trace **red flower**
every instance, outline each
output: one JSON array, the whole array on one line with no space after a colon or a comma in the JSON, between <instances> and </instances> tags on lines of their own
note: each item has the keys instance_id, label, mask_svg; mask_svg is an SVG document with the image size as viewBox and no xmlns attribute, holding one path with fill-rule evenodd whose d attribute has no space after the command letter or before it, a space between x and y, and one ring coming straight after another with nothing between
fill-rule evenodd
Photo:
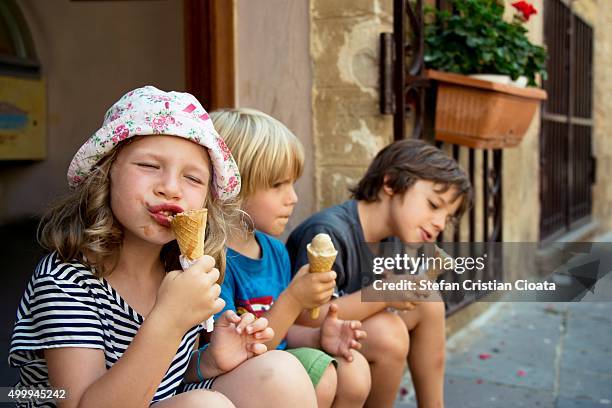
<instances>
[{"instance_id":1,"label":"red flower","mask_svg":"<svg viewBox=\"0 0 612 408\"><path fill-rule=\"evenodd\" d=\"M520 13L522 13L524 21L528 21L531 15L536 14L537 14L537 10L530 4L525 1L521 0L522 1L517 1L513 3L512 4L513 7L517 9Z\"/></svg>"},{"instance_id":2,"label":"red flower","mask_svg":"<svg viewBox=\"0 0 612 408\"><path fill-rule=\"evenodd\" d=\"M484 360L486 360L492 357L492 355L488 353L481 353L478 355L479 359Z\"/></svg>"}]
</instances>

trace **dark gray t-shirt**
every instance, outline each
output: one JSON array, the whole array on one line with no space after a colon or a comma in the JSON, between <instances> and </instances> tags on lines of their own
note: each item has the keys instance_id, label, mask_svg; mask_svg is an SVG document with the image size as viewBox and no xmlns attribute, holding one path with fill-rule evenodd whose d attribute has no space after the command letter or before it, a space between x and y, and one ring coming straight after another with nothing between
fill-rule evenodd
<instances>
[{"instance_id":1,"label":"dark gray t-shirt","mask_svg":"<svg viewBox=\"0 0 612 408\"><path fill-rule=\"evenodd\" d=\"M313 215L297 227L290 235L286 244L290 256L293 275L302 266L308 262L306 247L318 233L326 233L330 236L334 245L338 252L333 268L337 275L336 281L339 294L349 294L359 290L364 286L372 282L374 275L372 269L373 256L370 245L366 245L363 233L363 229L359 219L356 200L350 200L338 205L321 211ZM385 241L400 242L393 238Z\"/></svg>"}]
</instances>

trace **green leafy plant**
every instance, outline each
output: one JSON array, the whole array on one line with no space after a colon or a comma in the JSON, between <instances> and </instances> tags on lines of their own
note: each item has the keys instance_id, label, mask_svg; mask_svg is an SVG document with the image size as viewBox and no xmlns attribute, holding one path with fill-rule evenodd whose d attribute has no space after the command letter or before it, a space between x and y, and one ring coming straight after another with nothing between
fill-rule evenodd
<instances>
[{"instance_id":1,"label":"green leafy plant","mask_svg":"<svg viewBox=\"0 0 612 408\"><path fill-rule=\"evenodd\" d=\"M544 80L547 76L545 69L547 54L545 48L531 43L526 36L527 30L523 25L530 15L537 12L532 6L523 1L512 4L518 10L510 23L503 19L504 7L502 0L451 0L453 11L426 9L428 21L425 27L425 63L428 68L463 74L477 74L481 73L507 75L516 80L519 76L527 77L529 85L536 85L536 75L540 74Z\"/></svg>"}]
</instances>

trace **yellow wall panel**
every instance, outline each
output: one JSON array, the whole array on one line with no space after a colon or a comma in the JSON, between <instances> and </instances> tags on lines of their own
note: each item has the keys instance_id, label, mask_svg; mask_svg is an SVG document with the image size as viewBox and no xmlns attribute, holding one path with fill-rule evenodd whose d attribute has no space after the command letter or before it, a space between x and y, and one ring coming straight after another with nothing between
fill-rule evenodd
<instances>
[{"instance_id":1,"label":"yellow wall panel","mask_svg":"<svg viewBox=\"0 0 612 408\"><path fill-rule=\"evenodd\" d=\"M46 158L46 108L45 85L43 80L0 76L0 160L40 160Z\"/></svg>"}]
</instances>

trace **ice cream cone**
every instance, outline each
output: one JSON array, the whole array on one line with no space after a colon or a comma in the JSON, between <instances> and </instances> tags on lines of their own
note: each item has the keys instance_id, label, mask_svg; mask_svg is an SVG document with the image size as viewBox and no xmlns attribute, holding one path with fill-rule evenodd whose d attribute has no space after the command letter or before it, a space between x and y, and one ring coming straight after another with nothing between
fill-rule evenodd
<instances>
[{"instance_id":1,"label":"ice cream cone","mask_svg":"<svg viewBox=\"0 0 612 408\"><path fill-rule=\"evenodd\" d=\"M330 271L335 261L337 254L330 255L326 256L313 253L311 249L307 247L307 253L309 261L311 273L326 272Z\"/></svg>"},{"instance_id":2,"label":"ice cream cone","mask_svg":"<svg viewBox=\"0 0 612 408\"><path fill-rule=\"evenodd\" d=\"M207 209L203 209L191 210L175 215L172 220L171 225L174 232L182 255L192 260L198 259L204 255L204 248L205 232L207 220Z\"/></svg>"},{"instance_id":3,"label":"ice cream cone","mask_svg":"<svg viewBox=\"0 0 612 408\"><path fill-rule=\"evenodd\" d=\"M331 247L326 249L326 252L321 253L314 250L313 251L312 244L307 245L307 254L310 266L310 272L313 273L327 272L331 271L333 265L337 256L337 252L331 243ZM317 307L312 309L310 314L312 319L318 319L320 311L319 307ZM329 240L330 244L331 240Z\"/></svg>"},{"instance_id":4,"label":"ice cream cone","mask_svg":"<svg viewBox=\"0 0 612 408\"><path fill-rule=\"evenodd\" d=\"M181 265L183 269L187 269L198 259L204 256L204 249L205 233L207 222L207 208L202 208L185 211L174 216L171 222L171 227L177 240L182 257L180 259ZM211 316L203 323L207 332L212 332L214 325L214 317ZM217 281L218 285L222 283L224 276L220 275Z\"/></svg>"}]
</instances>

